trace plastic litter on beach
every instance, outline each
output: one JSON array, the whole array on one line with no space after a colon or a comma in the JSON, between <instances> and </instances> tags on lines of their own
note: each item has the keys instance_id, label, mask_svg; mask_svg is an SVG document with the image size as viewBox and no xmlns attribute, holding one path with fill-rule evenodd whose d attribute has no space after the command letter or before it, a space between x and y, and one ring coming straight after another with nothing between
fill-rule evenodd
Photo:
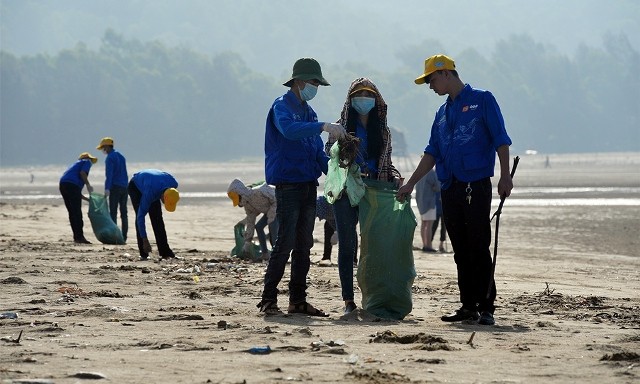
<instances>
[{"instance_id":1,"label":"plastic litter on beach","mask_svg":"<svg viewBox=\"0 0 640 384\"><path fill-rule=\"evenodd\" d=\"M272 349L268 345L266 346L260 346L252 347L246 351L252 354L268 354L272 352Z\"/></svg>"}]
</instances>

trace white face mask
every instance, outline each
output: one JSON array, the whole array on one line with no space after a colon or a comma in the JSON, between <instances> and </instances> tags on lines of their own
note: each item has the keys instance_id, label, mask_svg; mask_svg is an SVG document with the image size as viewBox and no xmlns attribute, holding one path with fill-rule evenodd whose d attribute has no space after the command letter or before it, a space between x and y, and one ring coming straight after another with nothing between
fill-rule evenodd
<instances>
[{"instance_id":1,"label":"white face mask","mask_svg":"<svg viewBox=\"0 0 640 384\"><path fill-rule=\"evenodd\" d=\"M364 115L368 114L375 105L375 99L371 97L353 97L351 100L351 105L360 115Z\"/></svg>"},{"instance_id":2,"label":"white face mask","mask_svg":"<svg viewBox=\"0 0 640 384\"><path fill-rule=\"evenodd\" d=\"M315 97L317 93L318 87L311 84L305 82L305 87L302 89L298 88L299 90L300 96L303 101L309 101Z\"/></svg>"}]
</instances>

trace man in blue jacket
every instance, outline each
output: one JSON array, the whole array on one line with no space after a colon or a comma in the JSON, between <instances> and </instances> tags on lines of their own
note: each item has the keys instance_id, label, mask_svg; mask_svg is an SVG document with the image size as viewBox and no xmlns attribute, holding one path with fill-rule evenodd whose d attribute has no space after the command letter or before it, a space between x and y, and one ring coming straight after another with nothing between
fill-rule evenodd
<instances>
[{"instance_id":1,"label":"man in blue jacket","mask_svg":"<svg viewBox=\"0 0 640 384\"><path fill-rule=\"evenodd\" d=\"M118 151L114 149L114 143L113 139L109 137L105 137L100 142L96 149L101 150L106 154L105 165L105 195L109 200L109 211L112 219L117 225L117 212L119 206L121 219L121 230L123 237L126 243L128 228L127 203L128 197L127 193L128 177L125 157Z\"/></svg>"},{"instance_id":2,"label":"man in blue jacket","mask_svg":"<svg viewBox=\"0 0 640 384\"><path fill-rule=\"evenodd\" d=\"M175 258L175 254L169 246L162 214L161 201L168 212L174 212L179 199L178 184L174 177L168 173L154 169L146 169L134 174L128 185L128 192L134 209L136 213L136 227L137 241L141 259L146 261L152 248L148 240L145 224L145 216L149 214L159 253L161 259Z\"/></svg>"},{"instance_id":3,"label":"man in blue jacket","mask_svg":"<svg viewBox=\"0 0 640 384\"><path fill-rule=\"evenodd\" d=\"M426 59L424 73L414 80L416 84L429 84L431 89L440 96L448 95L447 100L438 110L431 128L431 135L423 156L415 171L406 184L398 190L397 197L401 200L412 191L415 184L435 165L438 178L441 183L444 220L451 241L458 273L458 283L462 307L449 315L442 316L440 320L448 322L475 320L484 325L493 325L495 321L493 315L495 309L496 287L493 281L492 261L490 249L491 239L490 216L492 189L490 177L494 175L495 155L497 151L500 164L500 175L497 190L499 196L509 196L513 187L509 163L509 147L512 141L507 134L502 114L494 96L488 91L475 88L462 82L457 73L454 61L445 55L436 55Z\"/></svg>"},{"instance_id":4,"label":"man in blue jacket","mask_svg":"<svg viewBox=\"0 0 640 384\"><path fill-rule=\"evenodd\" d=\"M284 274L286 263L291 255L291 276L289 284L289 313L299 313L315 316L329 316L322 311L309 304L306 300L306 280L310 265L310 250L313 245L313 232L316 213L316 203L318 180L322 173L327 173L328 161L320 134L325 131L336 137L344 137L345 129L339 124L318 122L317 114L308 103L316 94L319 85L330 86L323 76L319 64L314 58L301 58L294 63L292 77L282 85L290 88L288 92L275 100L269 111L266 123L265 144L265 167L266 183L276 186L277 218L279 225L278 236L269 261L265 277L262 299L258 306L261 312L268 314L280 313L277 303L278 285Z\"/></svg>"},{"instance_id":5,"label":"man in blue jacket","mask_svg":"<svg viewBox=\"0 0 640 384\"><path fill-rule=\"evenodd\" d=\"M91 166L97 162L97 158L87 152L83 152L79 156L78 160L67 169L63 174L59 182L59 190L62 196L68 212L69 221L71 226L75 243L91 244L84 236L83 231L82 204L82 200L89 200L82 195L82 190L85 185L89 193L93 192L93 188L90 184L88 178Z\"/></svg>"}]
</instances>

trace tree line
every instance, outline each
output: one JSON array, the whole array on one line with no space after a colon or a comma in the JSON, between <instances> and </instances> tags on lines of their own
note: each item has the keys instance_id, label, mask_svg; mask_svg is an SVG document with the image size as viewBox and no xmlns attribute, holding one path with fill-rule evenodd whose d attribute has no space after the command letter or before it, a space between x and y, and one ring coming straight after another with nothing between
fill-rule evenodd
<instances>
[{"instance_id":1,"label":"tree line","mask_svg":"<svg viewBox=\"0 0 640 384\"><path fill-rule=\"evenodd\" d=\"M214 161L261 157L263 153L265 118L272 101L287 90L281 84L291 72L292 62L283 67L282 77L277 79L260 72L260 68L249 68L239 54L232 52L210 55L180 46L174 47L155 41L147 42L124 38L113 30L107 30L97 51L80 44L52 55L17 56L5 51L1 52L0 164L5 165L68 163L80 152L93 149L102 136L113 136L119 149L134 161L197 160ZM640 151L640 124L638 103L640 90L640 56L624 35L605 35L603 48L581 46L573 56L568 56L525 35L514 35L499 42L489 55L469 48L455 57L462 80L474 86L491 90L501 106L516 152L533 149L548 153L619 151ZM435 41L400 50L402 65L395 70L382 72L370 63L346 62L338 65L321 62L325 76L333 87L323 87L312 103L322 121L338 120L349 83L356 77L367 76L376 82L389 106L389 124L404 133L408 151L419 154L426 143L435 110L445 99L434 95L427 87L413 85L413 79L421 73L425 56L448 51ZM432 52L424 52L423 46L432 46Z\"/></svg>"}]
</instances>

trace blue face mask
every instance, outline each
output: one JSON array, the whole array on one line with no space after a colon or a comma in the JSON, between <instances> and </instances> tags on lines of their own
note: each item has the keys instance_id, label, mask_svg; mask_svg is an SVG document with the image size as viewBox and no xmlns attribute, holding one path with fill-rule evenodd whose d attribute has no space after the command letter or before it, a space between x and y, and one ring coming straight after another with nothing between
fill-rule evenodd
<instances>
[{"instance_id":1,"label":"blue face mask","mask_svg":"<svg viewBox=\"0 0 640 384\"><path fill-rule=\"evenodd\" d=\"M351 100L351 105L360 115L364 115L368 114L375 105L375 99L371 97L353 97Z\"/></svg>"},{"instance_id":2,"label":"blue face mask","mask_svg":"<svg viewBox=\"0 0 640 384\"><path fill-rule=\"evenodd\" d=\"M309 101L315 97L317 93L318 89L318 87L313 85L309 83L305 83L305 87L303 89L299 89L300 96L303 101Z\"/></svg>"}]
</instances>

